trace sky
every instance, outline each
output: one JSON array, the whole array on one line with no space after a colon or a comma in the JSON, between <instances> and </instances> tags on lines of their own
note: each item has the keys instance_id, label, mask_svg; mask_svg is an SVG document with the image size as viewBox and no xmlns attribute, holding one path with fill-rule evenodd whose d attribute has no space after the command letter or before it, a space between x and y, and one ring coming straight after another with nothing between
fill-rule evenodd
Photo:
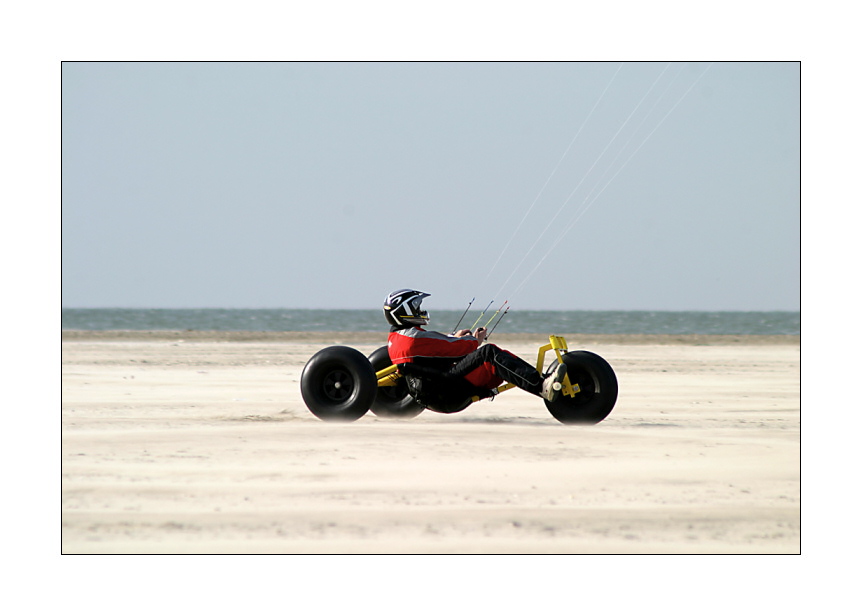
<instances>
[{"instance_id":1,"label":"sky","mask_svg":"<svg viewBox=\"0 0 862 616\"><path fill-rule=\"evenodd\" d=\"M508 300L514 309L593 310L800 310L800 64L796 62L273 62L63 62L62 67L62 306L70 307L378 308L389 291L409 286L431 293L427 307L453 309Z\"/></svg>"}]
</instances>

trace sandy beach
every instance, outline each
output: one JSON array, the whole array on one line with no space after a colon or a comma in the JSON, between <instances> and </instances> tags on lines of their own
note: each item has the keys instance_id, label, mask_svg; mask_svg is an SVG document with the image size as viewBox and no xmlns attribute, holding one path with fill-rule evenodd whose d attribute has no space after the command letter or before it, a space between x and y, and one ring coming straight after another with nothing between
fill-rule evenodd
<instances>
[{"instance_id":1,"label":"sandy beach","mask_svg":"<svg viewBox=\"0 0 862 616\"><path fill-rule=\"evenodd\" d=\"M615 410L596 426L564 426L551 417L540 399L516 390L449 416L426 411L411 420L380 419L370 413L351 425L323 423L306 409L299 392L300 373L307 359L325 345L348 344L368 354L385 343L385 334L146 332L62 332L62 553L93 553L480 554L666 554L792 554L800 552L800 349L798 336L566 336L571 349L588 349L604 357L615 369L621 390ZM542 335L497 335L494 342L533 362Z\"/></svg>"}]
</instances>

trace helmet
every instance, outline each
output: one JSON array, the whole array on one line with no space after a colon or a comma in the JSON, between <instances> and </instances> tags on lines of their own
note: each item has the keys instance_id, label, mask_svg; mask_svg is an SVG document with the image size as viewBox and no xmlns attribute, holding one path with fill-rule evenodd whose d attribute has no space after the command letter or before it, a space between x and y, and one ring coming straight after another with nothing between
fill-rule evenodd
<instances>
[{"instance_id":1,"label":"helmet","mask_svg":"<svg viewBox=\"0 0 862 616\"><path fill-rule=\"evenodd\" d=\"M384 314L388 322L395 327L403 327L411 325L424 325L429 321L428 312L421 309L421 303L424 298L429 296L429 294L410 289L402 289L388 294L384 304Z\"/></svg>"}]
</instances>

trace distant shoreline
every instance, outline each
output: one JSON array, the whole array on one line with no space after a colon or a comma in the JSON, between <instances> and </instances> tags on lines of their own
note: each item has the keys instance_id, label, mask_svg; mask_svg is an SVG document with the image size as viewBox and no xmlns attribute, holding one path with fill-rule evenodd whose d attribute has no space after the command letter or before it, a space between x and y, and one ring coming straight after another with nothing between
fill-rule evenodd
<instances>
[{"instance_id":1,"label":"distant shoreline","mask_svg":"<svg viewBox=\"0 0 862 616\"><path fill-rule=\"evenodd\" d=\"M135 341L242 342L317 343L324 344L338 344L385 343L387 332L252 331L155 330L62 330L62 342ZM570 345L601 344L646 345L800 345L800 335L740 335L728 334L718 335L696 334L596 334L558 333L566 338ZM544 334L508 333L493 334L491 341L498 343L515 343L544 341L548 338Z\"/></svg>"}]
</instances>

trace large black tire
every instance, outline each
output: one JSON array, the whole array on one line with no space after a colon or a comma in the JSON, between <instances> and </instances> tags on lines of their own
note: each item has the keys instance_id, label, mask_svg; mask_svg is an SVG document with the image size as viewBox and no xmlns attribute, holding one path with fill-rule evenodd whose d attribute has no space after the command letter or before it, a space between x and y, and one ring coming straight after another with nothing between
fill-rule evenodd
<instances>
[{"instance_id":1,"label":"large black tire","mask_svg":"<svg viewBox=\"0 0 862 616\"><path fill-rule=\"evenodd\" d=\"M405 379L401 377L395 385L377 388L377 394L371 405L371 411L380 418L402 418L407 419L415 417L425 409L417 403L408 391ZM368 358L374 372L379 371L392 365L387 346L383 346L373 352Z\"/></svg>"},{"instance_id":2,"label":"large black tire","mask_svg":"<svg viewBox=\"0 0 862 616\"><path fill-rule=\"evenodd\" d=\"M568 377L572 384L579 384L581 391L572 398L561 394L554 403L545 401L546 406L554 418L565 424L596 424L606 418L614 407L618 394L618 383L612 367L601 357L588 351L573 351L563 355L563 360L566 365ZM557 365L558 361L554 360L552 367Z\"/></svg>"},{"instance_id":3,"label":"large black tire","mask_svg":"<svg viewBox=\"0 0 862 616\"><path fill-rule=\"evenodd\" d=\"M320 419L328 421L352 422L363 416L370 407L376 394L377 386L376 375L367 358L360 352L353 348L341 346L332 346L321 350L309 360L303 370L300 383L302 397L311 412Z\"/></svg>"}]
</instances>

